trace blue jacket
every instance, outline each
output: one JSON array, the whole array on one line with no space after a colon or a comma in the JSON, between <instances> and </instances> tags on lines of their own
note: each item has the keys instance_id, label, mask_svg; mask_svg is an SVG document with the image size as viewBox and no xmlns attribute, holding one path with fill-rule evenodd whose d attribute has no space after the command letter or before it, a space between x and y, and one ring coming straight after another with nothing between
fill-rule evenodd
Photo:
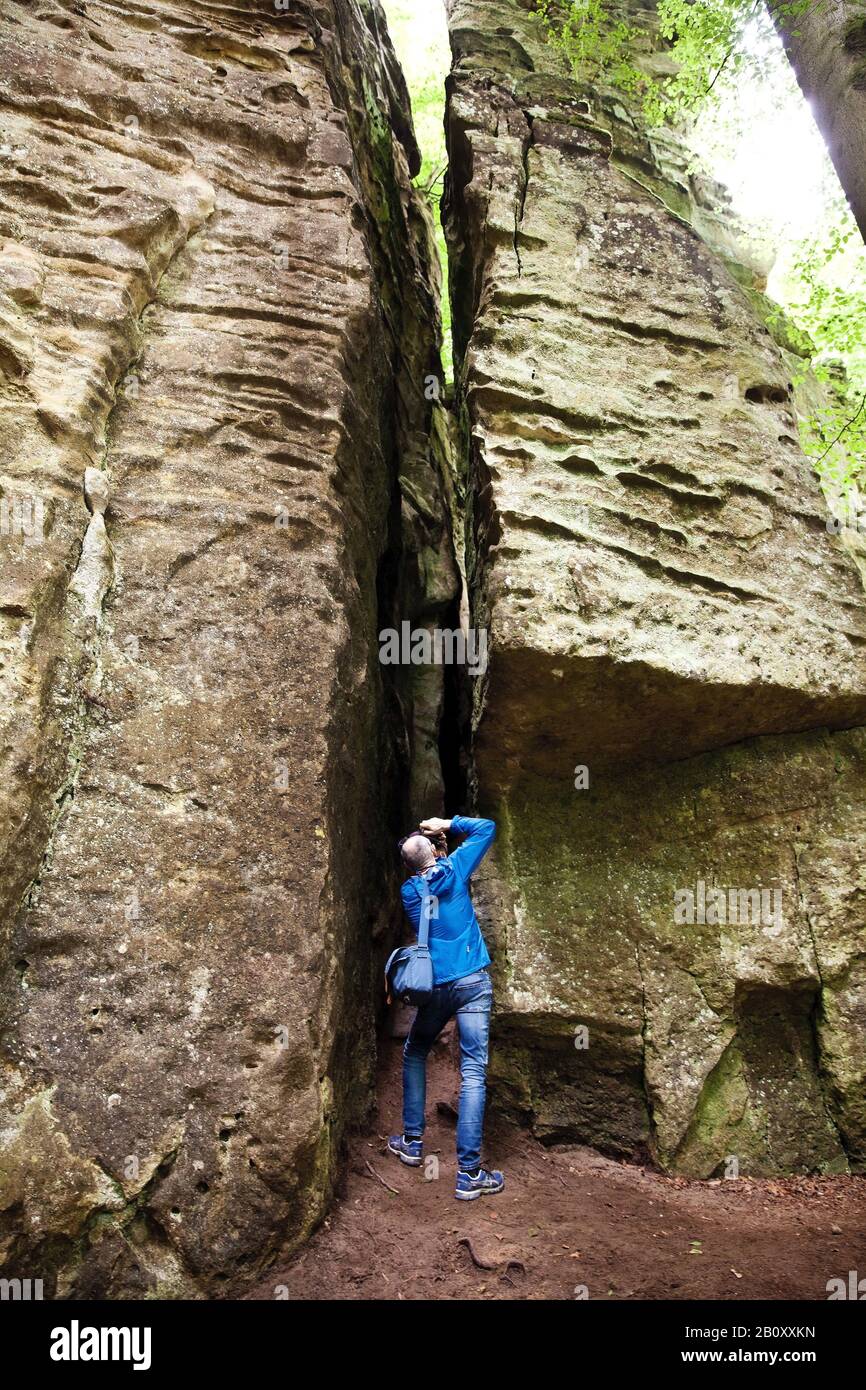
<instances>
[{"instance_id":1,"label":"blue jacket","mask_svg":"<svg viewBox=\"0 0 866 1390\"><path fill-rule=\"evenodd\" d=\"M423 875L417 874L403 884L401 891L403 903L411 923L417 934L425 889L437 900L431 915L429 941L435 985L441 985L479 970L490 963L490 958L476 918L468 887L470 877L491 845L496 833L495 823L490 820L455 816L451 822L452 832L467 836L459 847Z\"/></svg>"}]
</instances>

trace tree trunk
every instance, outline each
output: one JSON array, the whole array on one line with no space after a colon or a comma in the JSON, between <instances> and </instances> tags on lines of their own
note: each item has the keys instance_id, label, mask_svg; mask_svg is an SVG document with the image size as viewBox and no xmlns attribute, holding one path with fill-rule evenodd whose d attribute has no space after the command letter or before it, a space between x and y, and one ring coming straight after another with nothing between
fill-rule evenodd
<instances>
[{"instance_id":1,"label":"tree trunk","mask_svg":"<svg viewBox=\"0 0 866 1390\"><path fill-rule=\"evenodd\" d=\"M815 0L800 17L775 15L776 23L803 93L810 104L862 234L866 238L866 33L866 11L861 0Z\"/></svg>"}]
</instances>

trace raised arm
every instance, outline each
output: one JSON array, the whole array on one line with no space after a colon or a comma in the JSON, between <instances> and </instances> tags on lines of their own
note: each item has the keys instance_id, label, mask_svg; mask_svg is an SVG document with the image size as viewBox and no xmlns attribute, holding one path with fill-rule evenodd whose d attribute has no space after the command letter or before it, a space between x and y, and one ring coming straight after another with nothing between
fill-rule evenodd
<instances>
[{"instance_id":1,"label":"raised arm","mask_svg":"<svg viewBox=\"0 0 866 1390\"><path fill-rule=\"evenodd\" d=\"M463 842L450 856L450 861L458 875L464 882L469 879L490 847L496 835L496 823L488 819L457 816L450 821L451 829L453 833L467 836Z\"/></svg>"}]
</instances>

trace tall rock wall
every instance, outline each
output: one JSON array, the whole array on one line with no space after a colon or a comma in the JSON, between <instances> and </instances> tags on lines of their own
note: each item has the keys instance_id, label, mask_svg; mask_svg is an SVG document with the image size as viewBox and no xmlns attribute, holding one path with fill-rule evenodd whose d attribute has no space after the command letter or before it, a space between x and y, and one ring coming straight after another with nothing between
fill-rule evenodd
<instances>
[{"instance_id":1,"label":"tall rock wall","mask_svg":"<svg viewBox=\"0 0 866 1390\"><path fill-rule=\"evenodd\" d=\"M412 745L429 746L442 700L441 679L414 708L414 691L389 684L377 660L379 626L393 611L422 620L450 611L458 597L447 504L447 434L423 386L438 365L436 278L429 258L430 220L410 189L419 164L405 92L377 0L295 0L287 7L149 0L144 4L12 0L2 7L0 194L0 555L2 1006L0 1249L5 1272L45 1277L52 1295L209 1294L233 1289L308 1232L326 1202L342 1128L367 1105L372 1056L374 976L390 928L387 889ZM424 790L442 795L429 764Z\"/></svg>"},{"instance_id":2,"label":"tall rock wall","mask_svg":"<svg viewBox=\"0 0 866 1390\"><path fill-rule=\"evenodd\" d=\"M490 628L491 662L474 698L474 761L480 804L502 827L483 893L499 984L497 1063L500 1101L547 1137L585 1140L625 1154L648 1151L673 1170L708 1176L735 1158L742 1171L835 1170L866 1161L864 872L857 846L866 818L866 602L855 563L828 532L822 494L801 451L786 361L755 310L756 268L743 265L736 234L713 192L687 176L673 140L649 137L620 94L580 87L548 44L527 0L450 0L448 227L464 443L472 497L466 551L475 626ZM651 6L633 6L648 64L667 62L655 49Z\"/></svg>"}]
</instances>

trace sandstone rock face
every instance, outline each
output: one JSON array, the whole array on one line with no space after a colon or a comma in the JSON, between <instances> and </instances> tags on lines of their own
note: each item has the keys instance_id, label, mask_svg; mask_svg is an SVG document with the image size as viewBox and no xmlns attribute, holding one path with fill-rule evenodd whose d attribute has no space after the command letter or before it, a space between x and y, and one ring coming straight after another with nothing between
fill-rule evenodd
<instances>
[{"instance_id":1,"label":"sandstone rock face","mask_svg":"<svg viewBox=\"0 0 866 1390\"><path fill-rule=\"evenodd\" d=\"M649 1149L666 1167L706 1176L735 1158L745 1172L838 1168L866 1158L862 869L856 847L866 813L863 772L866 713L866 602L855 561L828 532L826 506L801 450L785 360L753 308L758 271L743 264L713 192L686 179L675 150L649 139L616 93L581 90L545 41L527 0L452 0L448 127L451 162L448 214L463 423L472 498L467 555L475 626L490 627L491 666L475 692L474 757L481 804L502 826L483 904L498 945L500 1097L546 1136L586 1140L623 1153ZM696 905L690 922L674 917L690 888Z\"/></svg>"},{"instance_id":2,"label":"sandstone rock face","mask_svg":"<svg viewBox=\"0 0 866 1390\"><path fill-rule=\"evenodd\" d=\"M287 8L148 0L145 5L45 1L4 5L0 187L0 373L3 521L0 614L3 1029L0 1248L8 1272L46 1276L53 1295L204 1294L230 1290L308 1232L326 1202L342 1127L368 1104L375 969L387 944L389 843L407 810L401 787L410 754L441 710L442 686L428 683L420 709L379 668L377 630L394 609L425 622L452 609L458 592L446 501L447 433L423 385L438 363L429 219L410 188L418 163L407 99L377 0L296 0ZM424 791L442 795L429 767Z\"/></svg>"}]
</instances>

